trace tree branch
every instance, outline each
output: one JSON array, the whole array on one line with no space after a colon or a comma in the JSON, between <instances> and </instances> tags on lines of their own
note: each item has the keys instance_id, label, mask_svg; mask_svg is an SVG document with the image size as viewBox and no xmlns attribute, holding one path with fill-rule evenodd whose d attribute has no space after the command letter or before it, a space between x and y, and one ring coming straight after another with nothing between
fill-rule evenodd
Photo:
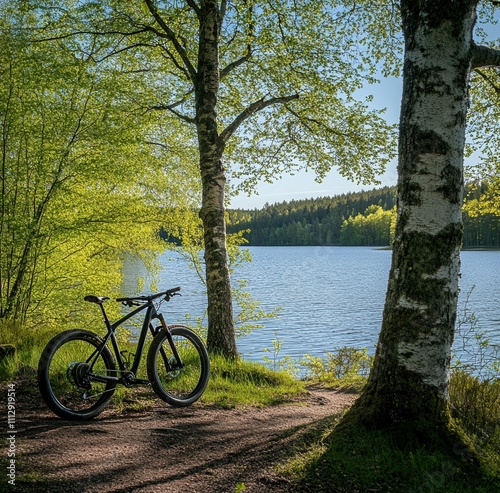
<instances>
[{"instance_id":1,"label":"tree branch","mask_svg":"<svg viewBox=\"0 0 500 493\"><path fill-rule=\"evenodd\" d=\"M472 69L488 67L500 67L500 50L495 49L484 46L479 46L474 43L472 50L472 60L471 67Z\"/></svg>"},{"instance_id":2,"label":"tree branch","mask_svg":"<svg viewBox=\"0 0 500 493\"><path fill-rule=\"evenodd\" d=\"M161 48L163 49L166 54L166 58L170 60L177 68L181 73L183 73L187 80L191 80L191 76L187 69L178 62L174 55L167 47L163 46Z\"/></svg>"},{"instance_id":3,"label":"tree branch","mask_svg":"<svg viewBox=\"0 0 500 493\"><path fill-rule=\"evenodd\" d=\"M328 132L335 135L343 137L349 137L349 134L341 132L330 127L323 122L313 118L304 116L297 113L287 106L287 110L298 119L299 122L313 134L313 135L317 133L309 124L310 123L314 124L324 129Z\"/></svg>"},{"instance_id":4,"label":"tree branch","mask_svg":"<svg viewBox=\"0 0 500 493\"><path fill-rule=\"evenodd\" d=\"M222 27L226 13L227 4L227 0L222 0L221 3L219 10L218 34L220 38Z\"/></svg>"},{"instance_id":5,"label":"tree branch","mask_svg":"<svg viewBox=\"0 0 500 493\"><path fill-rule=\"evenodd\" d=\"M192 82L196 84L196 80L197 74L195 68L192 64L188 57L185 49L179 42L176 37L174 32L170 28L159 14L157 10L153 0L144 0L150 12L156 21L166 34L168 38L181 58L190 76Z\"/></svg>"},{"instance_id":6,"label":"tree branch","mask_svg":"<svg viewBox=\"0 0 500 493\"><path fill-rule=\"evenodd\" d=\"M168 105L156 105L150 108L150 109L163 110L168 109L166 110L171 110L181 105L188 100L189 96L194 92L194 88L192 88L192 89L185 93L185 94L182 98L175 102Z\"/></svg>"},{"instance_id":7,"label":"tree branch","mask_svg":"<svg viewBox=\"0 0 500 493\"><path fill-rule=\"evenodd\" d=\"M271 98L267 100L263 98L251 104L240 113L231 124L230 124L221 132L220 137L223 143L226 143L243 122L256 113L269 106L273 105L282 104L299 98L299 94L293 94L295 95Z\"/></svg>"},{"instance_id":8,"label":"tree branch","mask_svg":"<svg viewBox=\"0 0 500 493\"><path fill-rule=\"evenodd\" d=\"M500 95L500 86L496 85L484 72L480 70L476 70L476 73L481 76L486 83L498 94Z\"/></svg>"},{"instance_id":9,"label":"tree branch","mask_svg":"<svg viewBox=\"0 0 500 493\"><path fill-rule=\"evenodd\" d=\"M230 72L246 62L252 57L253 52L250 40L247 44L247 53L243 56L236 60L228 64L225 68L221 70L220 75L221 80L230 73ZM248 39L252 39L254 36L254 26L253 21L249 21L248 28ZM249 11L251 15L253 13L251 7ZM225 11L225 5L222 5L221 8L222 9L223 6ZM221 2L224 4L226 2Z\"/></svg>"},{"instance_id":10,"label":"tree branch","mask_svg":"<svg viewBox=\"0 0 500 493\"><path fill-rule=\"evenodd\" d=\"M221 80L230 73L230 72L246 62L251 58L252 54L251 48L249 44L248 49L248 53L242 57L230 63L220 71L220 78Z\"/></svg>"},{"instance_id":11,"label":"tree branch","mask_svg":"<svg viewBox=\"0 0 500 493\"><path fill-rule=\"evenodd\" d=\"M109 53L99 58L95 58L92 54L93 53L88 54L84 52L86 54L90 56L97 63L99 63L109 58L138 47L141 47L152 48L156 46L150 44L144 43L137 43L118 49L114 49Z\"/></svg>"},{"instance_id":12,"label":"tree branch","mask_svg":"<svg viewBox=\"0 0 500 493\"><path fill-rule=\"evenodd\" d=\"M220 23L222 24L223 21L226 13L227 5L227 0L222 0L221 2L219 14L220 16Z\"/></svg>"},{"instance_id":13,"label":"tree branch","mask_svg":"<svg viewBox=\"0 0 500 493\"><path fill-rule=\"evenodd\" d=\"M150 31L152 31L158 34L162 34L156 31L148 26L144 27L135 31L126 32L117 30L105 31L89 31L91 30L76 31L56 36L46 37L34 39L32 41L33 43L62 40L69 38L80 35L91 35L95 36L106 35L112 35L116 34L124 36L131 36L139 34Z\"/></svg>"},{"instance_id":14,"label":"tree branch","mask_svg":"<svg viewBox=\"0 0 500 493\"><path fill-rule=\"evenodd\" d=\"M145 143L149 145L157 146L166 150L170 153L174 153L173 152L172 148L168 145L162 142L152 141L146 140Z\"/></svg>"},{"instance_id":15,"label":"tree branch","mask_svg":"<svg viewBox=\"0 0 500 493\"><path fill-rule=\"evenodd\" d=\"M200 18L201 12L201 10L199 6L196 2L195 0L186 0L186 2L194 11L198 17L199 18Z\"/></svg>"},{"instance_id":16,"label":"tree branch","mask_svg":"<svg viewBox=\"0 0 500 493\"><path fill-rule=\"evenodd\" d=\"M184 101L182 100L176 102L169 105L157 104L159 105L149 106L148 111L156 110L157 111L162 111L167 110L174 114L178 118L191 124L195 124L195 119L188 116L176 110L175 111L175 107L181 104Z\"/></svg>"}]
</instances>

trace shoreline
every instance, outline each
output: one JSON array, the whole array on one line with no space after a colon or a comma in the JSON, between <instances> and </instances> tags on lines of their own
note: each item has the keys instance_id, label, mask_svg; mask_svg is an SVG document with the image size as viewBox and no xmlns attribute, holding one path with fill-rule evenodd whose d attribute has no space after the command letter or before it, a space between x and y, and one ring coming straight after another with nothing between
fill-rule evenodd
<instances>
[{"instance_id":1,"label":"shoreline","mask_svg":"<svg viewBox=\"0 0 500 493\"><path fill-rule=\"evenodd\" d=\"M384 251L387 250L392 250L392 247L388 245L387 246L373 245L299 245L301 244L293 245L260 245L244 244L239 246L242 248L294 248L298 247L319 248L364 248ZM461 249L461 251L500 251L500 246L498 247L466 247Z\"/></svg>"}]
</instances>

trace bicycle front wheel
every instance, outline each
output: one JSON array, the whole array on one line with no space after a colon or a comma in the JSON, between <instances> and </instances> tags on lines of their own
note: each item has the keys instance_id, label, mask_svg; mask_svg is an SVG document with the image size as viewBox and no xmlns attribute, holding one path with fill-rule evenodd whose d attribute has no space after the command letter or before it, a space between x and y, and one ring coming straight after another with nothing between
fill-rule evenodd
<instances>
[{"instance_id":1,"label":"bicycle front wheel","mask_svg":"<svg viewBox=\"0 0 500 493\"><path fill-rule=\"evenodd\" d=\"M201 339L191 330L184 326L170 326L169 332L171 339L163 329L153 339L147 357L147 364L148 376L153 389L158 397L172 405L178 407L189 406L201 397L208 383L210 371L210 364L207 351Z\"/></svg>"},{"instance_id":2,"label":"bicycle front wheel","mask_svg":"<svg viewBox=\"0 0 500 493\"><path fill-rule=\"evenodd\" d=\"M47 344L40 358L38 369L38 383L41 394L48 407L59 416L66 419L79 420L91 419L101 413L110 400L116 388L116 381L99 381L99 377L116 376L116 368L115 361L111 353L99 337L90 331L82 330L70 330L61 333L56 336Z\"/></svg>"}]
</instances>

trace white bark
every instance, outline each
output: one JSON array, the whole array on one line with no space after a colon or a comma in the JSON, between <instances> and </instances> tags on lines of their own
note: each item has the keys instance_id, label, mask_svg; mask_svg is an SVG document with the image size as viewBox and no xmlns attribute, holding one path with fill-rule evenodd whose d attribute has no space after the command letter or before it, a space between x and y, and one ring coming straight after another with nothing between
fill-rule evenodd
<instances>
[{"instance_id":1,"label":"white bark","mask_svg":"<svg viewBox=\"0 0 500 493\"><path fill-rule=\"evenodd\" d=\"M400 125L398 197L398 214L392 264L381 332L374 364L366 390L360 405L366 421L374 424L411 422L422 430L447 422L448 376L456 313L460 260L463 178L462 174L468 82L473 49L472 32L475 16L474 2L445 0L441 2L401 0L405 41L405 58L403 95Z\"/></svg>"},{"instance_id":2,"label":"white bark","mask_svg":"<svg viewBox=\"0 0 500 493\"><path fill-rule=\"evenodd\" d=\"M420 151L417 156L411 179L414 189L418 190L418 200L405 201L403 196L399 202L400 214L406 217L405 233L423 233L427 235L437 235L451 224L460 224L462 195L451 199L452 192L445 192L454 186L450 181L454 175L462 177L463 153L465 141L465 121L460 122L457 116L466 114L467 101L463 86L456 83L458 77L463 76L464 69L459 66L467 59L472 41L472 24L474 20L470 18L469 24L465 23L463 39L457 44L456 25L449 20L432 29L425 23L421 23L416 30L413 42L414 49L406 52L406 62L412 65L414 74L426 74L420 79L412 82L419 87L413 90L414 107L406 125L418 129ZM400 362L408 371L420 374L425 383L436 387L443 396L447 398L448 369L453 333L442 328L450 324L450 311L444 310L440 313L431 307L433 300L424 304L420 299L412 299L407 292L402 292L397 301L398 307L419 312L422 316L422 330L417 332L411 341L405 340L400 341L397 348ZM445 265L435 265L435 271L422 272L421 277L423 281L441 281L443 290L451 300L458 298L459 256L458 245Z\"/></svg>"}]
</instances>

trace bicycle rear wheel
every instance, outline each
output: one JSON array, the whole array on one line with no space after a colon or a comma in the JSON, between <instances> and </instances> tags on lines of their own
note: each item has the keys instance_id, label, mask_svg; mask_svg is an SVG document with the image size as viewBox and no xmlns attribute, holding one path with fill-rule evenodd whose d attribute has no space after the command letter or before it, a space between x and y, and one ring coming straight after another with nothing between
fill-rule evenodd
<instances>
[{"instance_id":1,"label":"bicycle rear wheel","mask_svg":"<svg viewBox=\"0 0 500 493\"><path fill-rule=\"evenodd\" d=\"M61 333L54 337L47 345L42 353L38 368L38 383L41 394L48 407L60 417L75 420L88 420L100 414L110 400L116 388L116 382L97 381L98 376L116 376L116 367L114 358L106 346L102 347L102 340L92 332L84 330L70 330Z\"/></svg>"},{"instance_id":2,"label":"bicycle rear wheel","mask_svg":"<svg viewBox=\"0 0 500 493\"><path fill-rule=\"evenodd\" d=\"M180 362L177 358L165 330L160 331L154 338L148 351L147 362L148 377L157 396L171 405L178 407L189 406L201 397L208 383L210 371L210 364L207 351L201 339L191 330L184 326L177 325L170 327L172 342L179 357Z\"/></svg>"}]
</instances>

